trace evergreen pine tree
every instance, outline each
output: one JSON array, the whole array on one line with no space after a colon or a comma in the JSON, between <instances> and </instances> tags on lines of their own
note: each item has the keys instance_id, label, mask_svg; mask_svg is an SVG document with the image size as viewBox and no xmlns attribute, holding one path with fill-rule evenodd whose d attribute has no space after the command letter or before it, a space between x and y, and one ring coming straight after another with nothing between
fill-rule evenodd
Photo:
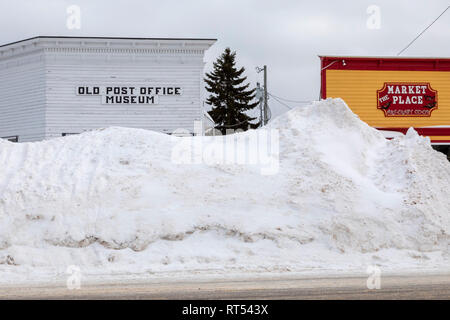
<instances>
[{"instance_id":1,"label":"evergreen pine tree","mask_svg":"<svg viewBox=\"0 0 450 320\"><path fill-rule=\"evenodd\" d=\"M215 123L215 128L225 134L227 129L235 130L240 129L245 130L258 127L260 123L250 123L257 118L248 116L245 112L254 108L258 105L257 101L253 103L251 102L255 97L255 89L249 90L249 83L243 84L247 77L243 76L245 69L244 67L237 69L235 65L236 52L231 52L230 48L226 48L224 52L213 65L214 69L211 73L206 73L205 83L207 84L206 89L211 94L205 103L214 106L209 113Z\"/></svg>"}]
</instances>

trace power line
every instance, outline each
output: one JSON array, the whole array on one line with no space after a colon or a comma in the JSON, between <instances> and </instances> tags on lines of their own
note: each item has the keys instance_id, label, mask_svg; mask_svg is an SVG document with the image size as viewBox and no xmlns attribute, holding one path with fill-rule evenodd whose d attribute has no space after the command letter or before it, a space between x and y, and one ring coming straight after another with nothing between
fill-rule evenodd
<instances>
[{"instance_id":1,"label":"power line","mask_svg":"<svg viewBox=\"0 0 450 320\"><path fill-rule=\"evenodd\" d=\"M309 103L312 101L304 101L290 100L279 97L274 95L270 93L268 94L273 98L279 103L284 106L290 109L291 111L294 108L280 100L282 99L286 101L289 101L299 103Z\"/></svg>"},{"instance_id":2,"label":"power line","mask_svg":"<svg viewBox=\"0 0 450 320\"><path fill-rule=\"evenodd\" d=\"M271 93L269 93L272 97L277 98L284 101L296 103L308 103L312 101L307 101L295 100L291 100L280 97L275 95Z\"/></svg>"},{"instance_id":3,"label":"power line","mask_svg":"<svg viewBox=\"0 0 450 320\"><path fill-rule=\"evenodd\" d=\"M291 110L294 108L286 104L280 100L276 97L269 93L270 96L272 97L278 102L286 107Z\"/></svg>"},{"instance_id":4,"label":"power line","mask_svg":"<svg viewBox=\"0 0 450 320\"><path fill-rule=\"evenodd\" d=\"M435 23L450 7L449 5L428 27L427 27L417 36L403 49L396 55L398 56L416 41L419 37Z\"/></svg>"},{"instance_id":5,"label":"power line","mask_svg":"<svg viewBox=\"0 0 450 320\"><path fill-rule=\"evenodd\" d=\"M218 125L215 127L232 128L238 126L247 122L248 124L248 120L244 120L232 125Z\"/></svg>"}]
</instances>

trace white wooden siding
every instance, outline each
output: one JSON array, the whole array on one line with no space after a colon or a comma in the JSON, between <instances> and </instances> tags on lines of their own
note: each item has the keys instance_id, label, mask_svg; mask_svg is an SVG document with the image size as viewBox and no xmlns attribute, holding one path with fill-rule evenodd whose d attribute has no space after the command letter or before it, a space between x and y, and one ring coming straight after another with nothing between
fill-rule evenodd
<instances>
[{"instance_id":1,"label":"white wooden siding","mask_svg":"<svg viewBox=\"0 0 450 320\"><path fill-rule=\"evenodd\" d=\"M41 140L46 138L59 137L64 133L79 133L93 129L114 126L141 128L169 133L181 128L194 132L194 121L202 121L201 88L203 84L204 52L214 43L215 39L135 39L101 38L36 37L0 47L0 137L19 136L19 142ZM159 96L157 104L149 105L127 104L101 104L101 96L80 96L75 93L78 86L141 86L144 85L153 87L174 86L182 88L182 96Z\"/></svg>"},{"instance_id":2,"label":"white wooden siding","mask_svg":"<svg viewBox=\"0 0 450 320\"><path fill-rule=\"evenodd\" d=\"M141 128L169 133L179 128L183 128L193 132L194 121L201 121L202 111L200 97L200 86L199 75L203 68L203 63L192 64L170 63L145 63L132 61L131 57L119 63L107 61L105 56L103 61L82 61L66 63L49 60L46 65L46 100L47 106L46 119L47 137L60 136L62 132L72 132L76 133L101 127L117 126ZM81 85L94 86L139 86L143 85L152 86L178 86L182 88L182 96L159 96L158 103L153 105L121 104L101 104L100 96L76 96L76 87Z\"/></svg>"},{"instance_id":3,"label":"white wooden siding","mask_svg":"<svg viewBox=\"0 0 450 320\"><path fill-rule=\"evenodd\" d=\"M45 135L45 115L44 117L45 97L44 66L43 53L38 51L28 55L3 59L0 60L0 137L15 136L19 136L19 142L35 141L44 139Z\"/></svg>"}]
</instances>

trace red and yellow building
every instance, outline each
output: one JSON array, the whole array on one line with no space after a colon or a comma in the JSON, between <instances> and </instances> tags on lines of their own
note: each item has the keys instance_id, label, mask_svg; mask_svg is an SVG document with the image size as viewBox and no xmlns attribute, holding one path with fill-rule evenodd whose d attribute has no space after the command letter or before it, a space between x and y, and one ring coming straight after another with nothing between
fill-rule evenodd
<instances>
[{"instance_id":1,"label":"red and yellow building","mask_svg":"<svg viewBox=\"0 0 450 320\"><path fill-rule=\"evenodd\" d=\"M404 133L411 127L415 128L419 134L430 137L432 144L437 145L450 145L450 58L416 58L372 57L320 56L321 62L321 98L334 97L342 98L348 105L360 118L371 126L384 131L386 136L399 132Z\"/></svg>"}]
</instances>

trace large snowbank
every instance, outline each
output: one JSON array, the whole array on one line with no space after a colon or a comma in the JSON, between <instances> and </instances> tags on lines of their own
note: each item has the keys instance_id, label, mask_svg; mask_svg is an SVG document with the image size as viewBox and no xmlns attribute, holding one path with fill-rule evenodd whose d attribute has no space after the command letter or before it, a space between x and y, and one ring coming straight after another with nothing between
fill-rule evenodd
<instances>
[{"instance_id":1,"label":"large snowbank","mask_svg":"<svg viewBox=\"0 0 450 320\"><path fill-rule=\"evenodd\" d=\"M3 275L64 272L69 265L78 265L84 273L192 271L197 270L294 271L323 269L364 271L368 265L399 271L414 268L434 268L449 271L450 208L450 165L444 156L431 148L428 139L418 136L412 128L406 136L390 140L364 123L338 98L295 109L276 119L265 129L279 134L279 164L272 174L263 174L258 166L241 164L201 163L192 164L182 163L174 151L184 144L220 145L223 137L175 137L138 129L112 128L35 143L14 144L0 139L0 280L7 280ZM227 136L241 148L246 137L261 130Z\"/></svg>"}]
</instances>

